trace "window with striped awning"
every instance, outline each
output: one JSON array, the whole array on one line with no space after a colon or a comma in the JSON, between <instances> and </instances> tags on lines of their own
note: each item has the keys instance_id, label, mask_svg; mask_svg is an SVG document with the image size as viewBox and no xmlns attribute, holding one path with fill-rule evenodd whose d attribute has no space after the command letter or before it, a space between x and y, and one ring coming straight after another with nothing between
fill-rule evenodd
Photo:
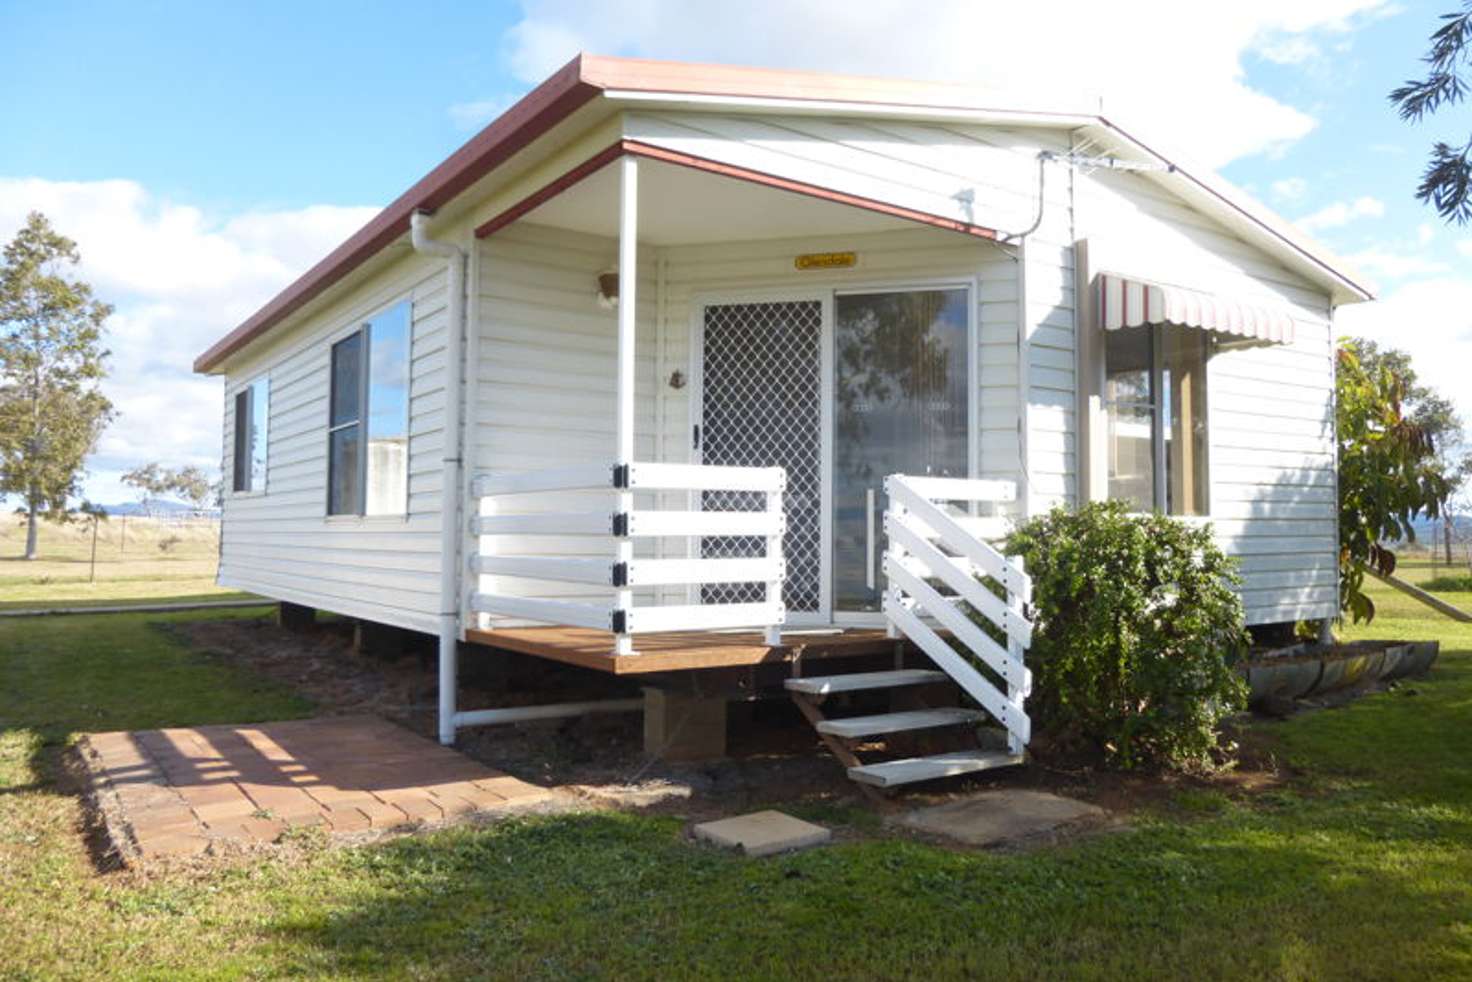
<instances>
[{"instance_id":1,"label":"window with striped awning","mask_svg":"<svg viewBox=\"0 0 1472 982\"><path fill-rule=\"evenodd\" d=\"M1226 297L1109 273L1098 275L1096 284L1099 320L1105 330L1154 325L1170 324L1276 343L1292 344L1295 334L1295 323L1288 311L1245 303Z\"/></svg>"}]
</instances>

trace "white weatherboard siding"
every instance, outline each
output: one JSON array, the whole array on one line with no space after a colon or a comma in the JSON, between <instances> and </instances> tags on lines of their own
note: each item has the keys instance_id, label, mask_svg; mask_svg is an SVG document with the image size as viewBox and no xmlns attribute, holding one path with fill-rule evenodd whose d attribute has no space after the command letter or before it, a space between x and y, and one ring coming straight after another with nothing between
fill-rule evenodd
<instances>
[{"instance_id":1,"label":"white weatherboard siding","mask_svg":"<svg viewBox=\"0 0 1472 982\"><path fill-rule=\"evenodd\" d=\"M1333 412L1333 317L1327 294L1180 203L1143 175L1100 171L1079 180L1080 235L1088 240L1091 270L1117 272L1209 292L1247 302L1287 309L1297 321L1295 343L1219 351L1209 362L1207 388L1212 520L1222 546L1241 559L1249 624L1334 616L1337 611L1337 525Z\"/></svg>"},{"instance_id":2,"label":"white weatherboard siding","mask_svg":"<svg viewBox=\"0 0 1472 982\"><path fill-rule=\"evenodd\" d=\"M407 255L230 368L225 380L224 487L232 486L233 393L264 373L270 376L267 476L264 492L225 495L219 580L220 584L337 613L427 632L436 631L439 602L439 492L441 480L446 281L444 261ZM382 308L407 297L414 303L410 403L409 513L404 517L327 517L327 435L330 347Z\"/></svg>"},{"instance_id":3,"label":"white weatherboard siding","mask_svg":"<svg viewBox=\"0 0 1472 982\"><path fill-rule=\"evenodd\" d=\"M811 116L762 116L690 112L628 113L623 124L626 138L687 154L1010 233L1030 230L1038 216L1039 153L1068 151L1068 135L1044 129L825 119ZM847 284L891 277L922 279L954 275L962 267L981 279L980 466L982 475L1025 480L1031 512L1074 499L1076 455L1072 174L1067 167L1049 163L1043 192L1047 204L1020 260L1014 247L982 246L984 259L958 261L965 238L916 229L915 240L948 244L930 248L953 251L940 257L915 251L895 262L871 250L859 268L842 277ZM818 278L772 263L730 273L678 270L679 255L671 252L672 274L713 286L755 287L760 279L795 286ZM1019 401L1026 403L1031 424L1025 469L1017 466ZM849 238L806 244L810 250L855 248ZM1025 360L1027 372L1020 380L1018 366ZM719 257L719 247L710 247L705 254ZM744 246L732 246L732 256L739 257ZM678 305L678 285L670 297Z\"/></svg>"},{"instance_id":4,"label":"white weatherboard siding","mask_svg":"<svg viewBox=\"0 0 1472 982\"><path fill-rule=\"evenodd\" d=\"M692 459L693 335L703 301L830 296L835 290L964 281L975 286L977 469L980 476L1016 480L1025 492L1012 511L1031 514L1078 500L1079 459L1080 335L1079 275L1105 270L1290 309L1298 323L1294 345L1223 351L1208 368L1212 517L1225 548L1242 558L1250 622L1331 616L1336 608L1331 309L1325 292L1183 204L1145 175L1105 171L1088 174L1048 161L1039 213L1039 154L1069 149L1065 131L1032 128L686 111L627 113L560 152L570 167L617 136L730 165L1011 233L1031 230L1022 246L896 221L893 230L832 234L817 224L802 237L732 240L713 224L707 241L659 240L639 251L636 456L683 463ZM226 498L221 583L345 614L429 631L435 629L446 307L444 263L403 252L230 368L225 393L225 482L230 483L233 394L265 371L271 378L268 471L266 492ZM616 263L617 239L540 225L535 213L474 244L470 276L466 427L467 474L614 462L616 313L596 303L596 275ZM406 295L415 301L408 518L328 519L325 515L329 346L383 306ZM501 536L478 539L467 534L464 552L612 559L612 538ZM611 598L611 590L501 577L471 577L469 588L551 598ZM612 495L503 498L505 511L612 511ZM479 210L492 214L567 169L554 159L529 178L487 190ZM799 272L792 261L799 253L856 252L855 268ZM1089 270L1074 270L1078 240L1088 241ZM684 555L684 539L640 546ZM665 494L663 507L684 506L684 495Z\"/></svg>"},{"instance_id":5,"label":"white weatherboard siding","mask_svg":"<svg viewBox=\"0 0 1472 982\"><path fill-rule=\"evenodd\" d=\"M597 274L616 264L618 240L517 222L478 242L477 338L473 385L474 400L467 417L472 473L526 471L590 463L613 466L615 453L617 313L597 303ZM640 460L655 460L656 278L653 252L641 249L637 301L635 453ZM614 559L611 537L499 535L468 539L467 551L503 555ZM501 512L613 512L613 494L607 492L512 496L499 499ZM612 600L612 589L503 577L481 576L479 591L557 599Z\"/></svg>"}]
</instances>

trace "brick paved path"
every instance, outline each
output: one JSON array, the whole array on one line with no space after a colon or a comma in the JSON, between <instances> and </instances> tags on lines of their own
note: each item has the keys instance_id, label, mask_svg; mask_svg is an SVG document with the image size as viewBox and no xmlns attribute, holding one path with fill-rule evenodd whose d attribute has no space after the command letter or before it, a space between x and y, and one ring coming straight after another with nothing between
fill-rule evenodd
<instances>
[{"instance_id":1,"label":"brick paved path","mask_svg":"<svg viewBox=\"0 0 1472 982\"><path fill-rule=\"evenodd\" d=\"M82 751L100 798L109 803L108 827L124 853L140 857L203 852L214 839L273 841L289 826L322 824L333 834L383 829L419 821L443 823L477 811L500 811L548 801L555 793L504 774L377 717L363 715L270 723L91 734L83 738Z\"/></svg>"}]
</instances>

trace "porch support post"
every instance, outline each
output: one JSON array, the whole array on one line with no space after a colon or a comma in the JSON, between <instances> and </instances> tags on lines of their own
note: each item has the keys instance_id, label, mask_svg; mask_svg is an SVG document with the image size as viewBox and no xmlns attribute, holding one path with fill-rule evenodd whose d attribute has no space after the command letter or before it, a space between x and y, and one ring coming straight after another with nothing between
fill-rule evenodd
<instances>
[{"instance_id":1,"label":"porch support post","mask_svg":"<svg viewBox=\"0 0 1472 982\"><path fill-rule=\"evenodd\" d=\"M616 406L616 462L621 468L631 464L635 454L635 357L637 304L638 166L635 156L625 154L620 160L620 211L617 314L618 318ZM626 567L633 558L633 541L625 533L617 539L617 561ZM616 593L615 610L628 612L633 607L633 590L621 586ZM627 515L633 510L633 493L625 487L618 491L617 512ZM633 654L632 636L620 632L615 639L615 652L620 655Z\"/></svg>"}]
</instances>

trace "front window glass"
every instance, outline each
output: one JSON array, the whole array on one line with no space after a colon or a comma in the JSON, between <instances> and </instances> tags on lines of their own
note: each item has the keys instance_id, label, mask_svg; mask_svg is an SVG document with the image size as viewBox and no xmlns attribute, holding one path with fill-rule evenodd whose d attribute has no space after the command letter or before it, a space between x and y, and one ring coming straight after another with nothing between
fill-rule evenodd
<instances>
[{"instance_id":1,"label":"front window glass","mask_svg":"<svg viewBox=\"0 0 1472 982\"><path fill-rule=\"evenodd\" d=\"M266 486L267 446L269 410L269 380L263 378L252 383L237 393L234 400L234 430L232 472L232 490L237 492L252 491L264 491Z\"/></svg>"},{"instance_id":2,"label":"front window glass","mask_svg":"<svg viewBox=\"0 0 1472 982\"><path fill-rule=\"evenodd\" d=\"M369 377L366 504L366 515L404 514L407 510L409 393L410 304L401 303L375 318L369 325Z\"/></svg>"},{"instance_id":3,"label":"front window glass","mask_svg":"<svg viewBox=\"0 0 1472 982\"><path fill-rule=\"evenodd\" d=\"M1208 511L1206 364L1209 354L1209 336L1204 332L1162 324L1106 331L1104 400L1107 419L1108 493L1110 498L1127 501L1140 511L1158 510L1172 515L1207 515Z\"/></svg>"},{"instance_id":4,"label":"front window glass","mask_svg":"<svg viewBox=\"0 0 1472 982\"><path fill-rule=\"evenodd\" d=\"M882 516L886 505L882 479L895 473L965 478L968 473L968 290L959 288L842 295L836 297L834 389L836 427L833 472L834 604L839 611L876 611L880 606Z\"/></svg>"},{"instance_id":5,"label":"front window glass","mask_svg":"<svg viewBox=\"0 0 1472 982\"><path fill-rule=\"evenodd\" d=\"M404 515L408 509L409 403L411 328L411 304L406 300L381 313L355 333L334 345L332 350L328 461L329 465L328 513L334 515Z\"/></svg>"}]
</instances>

